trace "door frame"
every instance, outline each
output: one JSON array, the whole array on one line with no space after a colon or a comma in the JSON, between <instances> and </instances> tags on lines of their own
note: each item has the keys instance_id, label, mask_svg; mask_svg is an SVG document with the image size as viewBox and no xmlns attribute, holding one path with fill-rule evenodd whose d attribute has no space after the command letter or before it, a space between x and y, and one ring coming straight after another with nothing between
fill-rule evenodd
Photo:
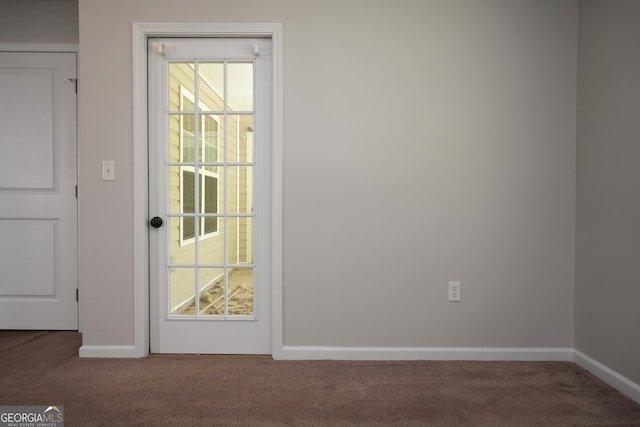
<instances>
[{"instance_id":1,"label":"door frame","mask_svg":"<svg viewBox=\"0 0 640 427\"><path fill-rule=\"evenodd\" d=\"M265 37L272 40L273 75L272 90L273 95L272 108L272 221L272 240L271 244L272 256L272 275L271 279L272 307L272 357L282 359L283 347L282 283L282 100L282 25L278 23L144 23L134 22L132 38L133 46L133 109L134 227L133 233L134 243L134 345L132 354L122 356L135 357L144 357L148 355L150 342L149 261L148 161L147 60L147 38L154 37Z\"/></svg>"},{"instance_id":2,"label":"door frame","mask_svg":"<svg viewBox=\"0 0 640 427\"><path fill-rule=\"evenodd\" d=\"M78 65L79 49L79 44L67 43L0 43L0 51L5 52L55 53L74 53L76 56L76 78L78 81L80 77ZM76 252L75 256L76 262L74 267L76 270L76 292L79 292L81 281L79 266L80 243L79 234L79 225L81 221L79 207L77 197L76 199ZM76 157L76 185L79 185L80 159L79 153L80 147L79 137L80 107L76 89L76 139L75 143ZM77 311L78 321L77 319L78 332L82 332L82 322L80 314L80 302L78 298Z\"/></svg>"}]
</instances>

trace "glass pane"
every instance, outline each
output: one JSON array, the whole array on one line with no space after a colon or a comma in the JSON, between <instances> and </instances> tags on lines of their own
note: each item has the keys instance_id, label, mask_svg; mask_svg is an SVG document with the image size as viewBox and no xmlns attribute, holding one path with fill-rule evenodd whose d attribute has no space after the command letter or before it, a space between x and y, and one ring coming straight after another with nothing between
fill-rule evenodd
<instances>
[{"instance_id":1,"label":"glass pane","mask_svg":"<svg viewBox=\"0 0 640 427\"><path fill-rule=\"evenodd\" d=\"M253 217L232 217L227 219L227 230L229 235L228 244L228 264L253 264L253 230L254 224Z\"/></svg>"},{"instance_id":2,"label":"glass pane","mask_svg":"<svg viewBox=\"0 0 640 427\"><path fill-rule=\"evenodd\" d=\"M200 200L196 191L195 173L193 167L180 167L180 188L176 191L179 202L179 213L184 214L193 214L193 216L189 215L181 217L180 230L180 236L182 243L193 241L200 230L200 226L196 214L196 207Z\"/></svg>"},{"instance_id":3,"label":"glass pane","mask_svg":"<svg viewBox=\"0 0 640 427\"><path fill-rule=\"evenodd\" d=\"M179 162L181 158L181 154L182 124L182 115L168 115L168 139L169 143L168 152L168 162Z\"/></svg>"},{"instance_id":4,"label":"glass pane","mask_svg":"<svg viewBox=\"0 0 640 427\"><path fill-rule=\"evenodd\" d=\"M181 172L183 168L178 166L169 166L168 169L168 192L169 202L168 206L170 214L177 214L182 213L181 202L183 198L181 191L181 181L183 177L182 172Z\"/></svg>"},{"instance_id":5,"label":"glass pane","mask_svg":"<svg viewBox=\"0 0 640 427\"><path fill-rule=\"evenodd\" d=\"M229 63L228 66L228 108L232 111L253 111L253 98L254 88L253 63Z\"/></svg>"},{"instance_id":6,"label":"glass pane","mask_svg":"<svg viewBox=\"0 0 640 427\"><path fill-rule=\"evenodd\" d=\"M204 111L223 111L223 103L224 91L223 87L224 77L224 67L223 63L198 63L199 85L199 94L200 108Z\"/></svg>"},{"instance_id":7,"label":"glass pane","mask_svg":"<svg viewBox=\"0 0 640 427\"><path fill-rule=\"evenodd\" d=\"M228 115L228 125L226 135L227 161L233 163L253 163L254 159L253 126L253 115Z\"/></svg>"},{"instance_id":8,"label":"glass pane","mask_svg":"<svg viewBox=\"0 0 640 427\"><path fill-rule=\"evenodd\" d=\"M196 113L200 111L200 109L196 110L195 105L195 98L193 94L182 87L181 92L181 101L180 110L189 113ZM195 127L194 130L195 132Z\"/></svg>"},{"instance_id":9,"label":"glass pane","mask_svg":"<svg viewBox=\"0 0 640 427\"><path fill-rule=\"evenodd\" d=\"M180 145L179 154L179 159L178 161L186 163L191 163L195 162L195 155L197 147L195 142L197 129L196 128L196 115L180 115L179 140Z\"/></svg>"},{"instance_id":10,"label":"glass pane","mask_svg":"<svg viewBox=\"0 0 640 427\"><path fill-rule=\"evenodd\" d=\"M228 277L229 286L228 309L228 315L254 315L254 270L251 268L235 268L229 270Z\"/></svg>"},{"instance_id":11,"label":"glass pane","mask_svg":"<svg viewBox=\"0 0 640 427\"><path fill-rule=\"evenodd\" d=\"M169 313L181 315L194 314L196 311L189 312L188 307L193 304L196 286L195 285L196 269L194 268L171 268L169 274Z\"/></svg>"},{"instance_id":12,"label":"glass pane","mask_svg":"<svg viewBox=\"0 0 640 427\"><path fill-rule=\"evenodd\" d=\"M169 261L170 265L195 265L195 243L193 237L193 232L190 233L184 229L193 230L193 224L194 218L174 217L169 217ZM187 236L191 233L191 237Z\"/></svg>"},{"instance_id":13,"label":"glass pane","mask_svg":"<svg viewBox=\"0 0 640 427\"><path fill-rule=\"evenodd\" d=\"M182 222L181 226L182 232L182 239L185 243L195 238L196 232L195 230L196 226L196 219L193 217L182 217Z\"/></svg>"},{"instance_id":14,"label":"glass pane","mask_svg":"<svg viewBox=\"0 0 640 427\"><path fill-rule=\"evenodd\" d=\"M188 105L183 105L185 91L189 93L192 98L195 92L194 85L195 74L194 67L194 63L190 63L169 63L169 99L168 111L193 111L193 101L190 106Z\"/></svg>"},{"instance_id":15,"label":"glass pane","mask_svg":"<svg viewBox=\"0 0 640 427\"><path fill-rule=\"evenodd\" d=\"M213 214L218 213L218 176L208 174L204 171L200 177L201 181L202 207L201 212L207 214ZM214 228L208 227L203 230L206 233L208 233L217 231L217 227Z\"/></svg>"},{"instance_id":16,"label":"glass pane","mask_svg":"<svg viewBox=\"0 0 640 427\"><path fill-rule=\"evenodd\" d=\"M220 138L220 123L222 123L222 117L208 114L199 115L200 125L200 134L198 151L199 153L199 161L208 163L221 161L219 154ZM216 172L217 168L214 166L212 167L207 167L207 171Z\"/></svg>"},{"instance_id":17,"label":"glass pane","mask_svg":"<svg viewBox=\"0 0 640 427\"><path fill-rule=\"evenodd\" d=\"M239 213L246 214L253 214L253 178L254 166L229 166L227 169L227 177L226 181L228 197L227 212L233 214Z\"/></svg>"},{"instance_id":18,"label":"glass pane","mask_svg":"<svg viewBox=\"0 0 640 427\"><path fill-rule=\"evenodd\" d=\"M203 224L204 222L203 228L205 235L212 233L216 233L218 231L219 225L219 221L217 217L210 217L208 216L203 218Z\"/></svg>"},{"instance_id":19,"label":"glass pane","mask_svg":"<svg viewBox=\"0 0 640 427\"><path fill-rule=\"evenodd\" d=\"M224 268L201 268L199 271L199 283L200 289L199 296L200 300L199 305L200 305L199 312L201 314L218 315L224 315L224 291L225 287L224 272Z\"/></svg>"},{"instance_id":20,"label":"glass pane","mask_svg":"<svg viewBox=\"0 0 640 427\"><path fill-rule=\"evenodd\" d=\"M213 233L201 235L198 245L199 251L198 265L217 265L224 264L224 230L221 229L224 222L223 220L212 216L211 220L215 221L220 225L219 230ZM200 217L200 222L203 223L207 218Z\"/></svg>"},{"instance_id":21,"label":"glass pane","mask_svg":"<svg viewBox=\"0 0 640 427\"><path fill-rule=\"evenodd\" d=\"M186 166L180 168L181 177L180 182L180 187L178 193L181 208L179 213L185 213L187 214L196 212L196 202L200 199L196 194L195 172L193 167Z\"/></svg>"}]
</instances>

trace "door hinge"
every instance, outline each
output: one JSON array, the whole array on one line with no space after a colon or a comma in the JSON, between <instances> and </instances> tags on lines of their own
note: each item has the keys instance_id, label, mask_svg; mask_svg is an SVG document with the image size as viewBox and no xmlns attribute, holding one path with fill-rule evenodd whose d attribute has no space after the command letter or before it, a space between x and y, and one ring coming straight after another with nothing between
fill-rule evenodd
<instances>
[{"instance_id":1,"label":"door hinge","mask_svg":"<svg viewBox=\"0 0 640 427\"><path fill-rule=\"evenodd\" d=\"M67 79L75 84L75 92L77 95L78 91L78 79L76 78L69 78Z\"/></svg>"},{"instance_id":2,"label":"door hinge","mask_svg":"<svg viewBox=\"0 0 640 427\"><path fill-rule=\"evenodd\" d=\"M75 185L75 197L78 198L78 185Z\"/></svg>"},{"instance_id":3,"label":"door hinge","mask_svg":"<svg viewBox=\"0 0 640 427\"><path fill-rule=\"evenodd\" d=\"M79 302L79 289L76 289L76 301Z\"/></svg>"}]
</instances>

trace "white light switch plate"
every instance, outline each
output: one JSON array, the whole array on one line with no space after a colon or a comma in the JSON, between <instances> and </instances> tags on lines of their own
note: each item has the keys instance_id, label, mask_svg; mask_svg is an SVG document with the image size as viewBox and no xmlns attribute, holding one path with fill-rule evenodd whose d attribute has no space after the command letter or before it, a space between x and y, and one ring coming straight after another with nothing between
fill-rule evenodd
<instances>
[{"instance_id":1,"label":"white light switch plate","mask_svg":"<svg viewBox=\"0 0 640 427\"><path fill-rule=\"evenodd\" d=\"M115 179L115 161L110 160L106 160L102 162L102 180L105 181L114 181Z\"/></svg>"}]
</instances>

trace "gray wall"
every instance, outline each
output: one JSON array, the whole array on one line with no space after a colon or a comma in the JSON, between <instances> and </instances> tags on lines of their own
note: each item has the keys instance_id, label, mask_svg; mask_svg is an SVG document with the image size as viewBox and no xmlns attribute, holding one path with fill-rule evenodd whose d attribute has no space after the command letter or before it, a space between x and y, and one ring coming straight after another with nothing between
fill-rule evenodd
<instances>
[{"instance_id":1,"label":"gray wall","mask_svg":"<svg viewBox=\"0 0 640 427\"><path fill-rule=\"evenodd\" d=\"M571 346L640 384L639 240L640 196L640 122L637 118L640 66L640 2L580 0L575 263L575 345L572 340L573 287L574 143L577 10L576 1L503 1L298 2L245 0L230 5L190 2L198 12L175 2L81 0L83 84L81 95L81 253L82 321L85 344L133 344L132 190L131 55L131 21L200 21L209 14L215 22L268 21L284 23L285 125L285 339L287 345L446 346ZM5 0L0 1L0 43L78 43L78 2ZM118 181L107 186L99 180L99 161L118 159ZM447 281L463 280L462 304L445 303Z\"/></svg>"},{"instance_id":2,"label":"gray wall","mask_svg":"<svg viewBox=\"0 0 640 427\"><path fill-rule=\"evenodd\" d=\"M577 1L537 0L509 1L498 0L304 1L240 0L233 2L130 0L80 0L80 107L80 250L81 322L85 345L132 345L134 340L133 271L132 59L131 22L282 22L284 31L284 335L285 345L384 346L573 347L576 68L577 60ZM104 158L117 161L118 180L106 183L100 180L100 163ZM462 280L462 303L447 303L447 281Z\"/></svg>"},{"instance_id":3,"label":"gray wall","mask_svg":"<svg viewBox=\"0 0 640 427\"><path fill-rule=\"evenodd\" d=\"M74 0L66 1L0 0L0 43L57 43L78 44L78 2Z\"/></svg>"},{"instance_id":4,"label":"gray wall","mask_svg":"<svg viewBox=\"0 0 640 427\"><path fill-rule=\"evenodd\" d=\"M632 0L616 1L580 1L577 178L575 348L640 385L640 117L639 113L640 97L640 2Z\"/></svg>"}]
</instances>

